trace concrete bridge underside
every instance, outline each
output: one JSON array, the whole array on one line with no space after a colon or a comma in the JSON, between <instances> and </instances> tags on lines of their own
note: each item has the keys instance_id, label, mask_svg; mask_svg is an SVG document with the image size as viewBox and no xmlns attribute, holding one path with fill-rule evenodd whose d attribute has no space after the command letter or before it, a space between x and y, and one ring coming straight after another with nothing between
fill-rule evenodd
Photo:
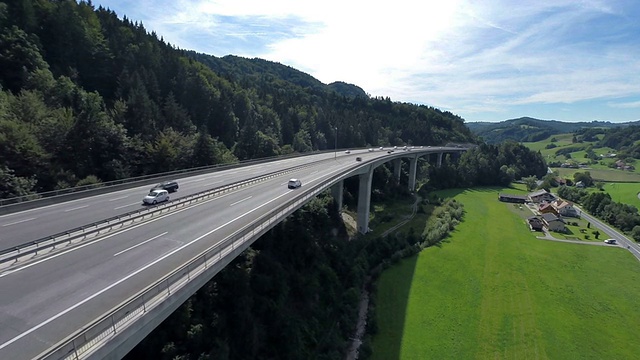
<instances>
[{"instance_id":1,"label":"concrete bridge underside","mask_svg":"<svg viewBox=\"0 0 640 360\"><path fill-rule=\"evenodd\" d=\"M374 169L383 164L391 161L393 165L393 175L396 182L400 182L402 163L402 158L407 158L409 162L409 172L408 187L411 192L416 191L416 182L418 158L422 156L434 154L435 153L410 153L408 152L390 160L384 159L374 161L367 165L357 169L340 180L332 186L332 193L339 211L342 210L344 186L344 179L353 176L359 176L359 183L357 213L357 231L365 235L369 230L369 216L371 197L371 189L373 173ZM443 156L445 152L437 152L437 166L441 167Z\"/></svg>"}]
</instances>

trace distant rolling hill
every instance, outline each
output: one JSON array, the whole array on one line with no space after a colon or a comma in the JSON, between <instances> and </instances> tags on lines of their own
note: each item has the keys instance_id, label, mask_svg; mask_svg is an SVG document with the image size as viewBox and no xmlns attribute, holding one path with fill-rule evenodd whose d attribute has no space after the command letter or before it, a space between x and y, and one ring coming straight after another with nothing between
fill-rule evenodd
<instances>
[{"instance_id":1,"label":"distant rolling hill","mask_svg":"<svg viewBox=\"0 0 640 360\"><path fill-rule=\"evenodd\" d=\"M339 81L326 85L308 74L294 68L279 63L258 58L244 58L239 56L229 55L222 57L217 57L192 51L184 51L185 54L205 64L215 71L242 82L258 82L266 80L271 81L275 79L282 80L278 83L284 88L290 85L289 83L305 88L321 91L333 91L343 96L352 98L357 97L368 98L367 93L361 88L355 85Z\"/></svg>"},{"instance_id":2,"label":"distant rolling hill","mask_svg":"<svg viewBox=\"0 0 640 360\"><path fill-rule=\"evenodd\" d=\"M640 121L621 123L614 123L601 121L585 122L566 122L554 120L543 120L527 117L507 120L495 123L487 122L468 122L466 124L472 132L480 136L488 143L499 143L508 140L512 140L518 142L531 142L543 140L552 135L566 133L571 133L584 128L613 128L634 125L639 125Z\"/></svg>"}]
</instances>

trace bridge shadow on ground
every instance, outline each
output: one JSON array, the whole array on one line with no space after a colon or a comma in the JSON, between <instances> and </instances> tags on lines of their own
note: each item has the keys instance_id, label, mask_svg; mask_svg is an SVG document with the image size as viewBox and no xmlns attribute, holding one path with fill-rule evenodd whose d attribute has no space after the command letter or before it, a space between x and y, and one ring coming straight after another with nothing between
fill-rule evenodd
<instances>
[{"instance_id":1,"label":"bridge shadow on ground","mask_svg":"<svg viewBox=\"0 0 640 360\"><path fill-rule=\"evenodd\" d=\"M411 289L414 278L418 255L414 255L390 266L383 274L377 283L378 290L376 296L376 314L378 331L373 342L373 354L372 359L380 359L391 360L400 359L401 355L402 341L405 330L405 325Z\"/></svg>"}]
</instances>

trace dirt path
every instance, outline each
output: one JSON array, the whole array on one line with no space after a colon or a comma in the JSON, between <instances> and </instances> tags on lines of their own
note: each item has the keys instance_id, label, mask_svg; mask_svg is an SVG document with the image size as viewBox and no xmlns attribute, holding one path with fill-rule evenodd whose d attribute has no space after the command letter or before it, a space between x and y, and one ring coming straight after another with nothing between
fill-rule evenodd
<instances>
[{"instance_id":1,"label":"dirt path","mask_svg":"<svg viewBox=\"0 0 640 360\"><path fill-rule=\"evenodd\" d=\"M407 216L405 220L402 221L396 225L382 233L381 236L384 237L388 235L392 232L405 225L406 224L416 216L417 210L418 205L422 198L416 195L415 197L415 201L412 206L412 213L408 216Z\"/></svg>"},{"instance_id":2,"label":"dirt path","mask_svg":"<svg viewBox=\"0 0 640 360\"><path fill-rule=\"evenodd\" d=\"M365 334L367 314L369 299L369 293L364 289L361 294L361 299L359 305L358 321L355 334L353 338L347 354L344 360L358 360L359 348L362 343L362 338ZM412 206L412 213L399 223L386 231L381 235L382 237L386 236L400 228L414 218L417 212L418 205L422 198L416 195L415 200ZM354 228L358 228L356 222L350 215L343 213L342 216L344 221L350 223Z\"/></svg>"},{"instance_id":3,"label":"dirt path","mask_svg":"<svg viewBox=\"0 0 640 360\"><path fill-rule=\"evenodd\" d=\"M357 327L355 336L351 339L352 341L347 354L345 360L354 360L358 359L359 352L359 348L362 343L362 338L365 334L367 313L369 300L369 294L365 289L362 294L359 306L359 311Z\"/></svg>"}]
</instances>

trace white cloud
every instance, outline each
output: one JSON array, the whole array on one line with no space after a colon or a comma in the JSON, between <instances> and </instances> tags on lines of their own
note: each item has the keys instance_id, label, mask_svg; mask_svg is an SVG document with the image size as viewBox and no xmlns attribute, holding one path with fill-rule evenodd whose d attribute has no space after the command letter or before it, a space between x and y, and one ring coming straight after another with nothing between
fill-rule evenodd
<instances>
[{"instance_id":1,"label":"white cloud","mask_svg":"<svg viewBox=\"0 0 640 360\"><path fill-rule=\"evenodd\" d=\"M394 100L429 104L461 114L504 113L513 105L536 104L570 104L592 99L607 101L616 98L640 97L640 54L637 41L639 31L635 14L629 14L629 3L592 0L544 0L532 1L498 0L490 1L450 0L374 2L360 0L348 1L327 0L322 2L286 0L229 0L167 1L161 6L156 1L144 0L136 3L138 13L148 17L144 25L177 46L221 56L229 53L249 57L259 57L285 64L308 73L326 83L339 80L357 84L373 96L389 96Z\"/></svg>"},{"instance_id":2,"label":"white cloud","mask_svg":"<svg viewBox=\"0 0 640 360\"><path fill-rule=\"evenodd\" d=\"M614 103L612 102L608 103L609 106L615 108L640 108L640 101L632 101L634 102L630 102Z\"/></svg>"}]
</instances>

